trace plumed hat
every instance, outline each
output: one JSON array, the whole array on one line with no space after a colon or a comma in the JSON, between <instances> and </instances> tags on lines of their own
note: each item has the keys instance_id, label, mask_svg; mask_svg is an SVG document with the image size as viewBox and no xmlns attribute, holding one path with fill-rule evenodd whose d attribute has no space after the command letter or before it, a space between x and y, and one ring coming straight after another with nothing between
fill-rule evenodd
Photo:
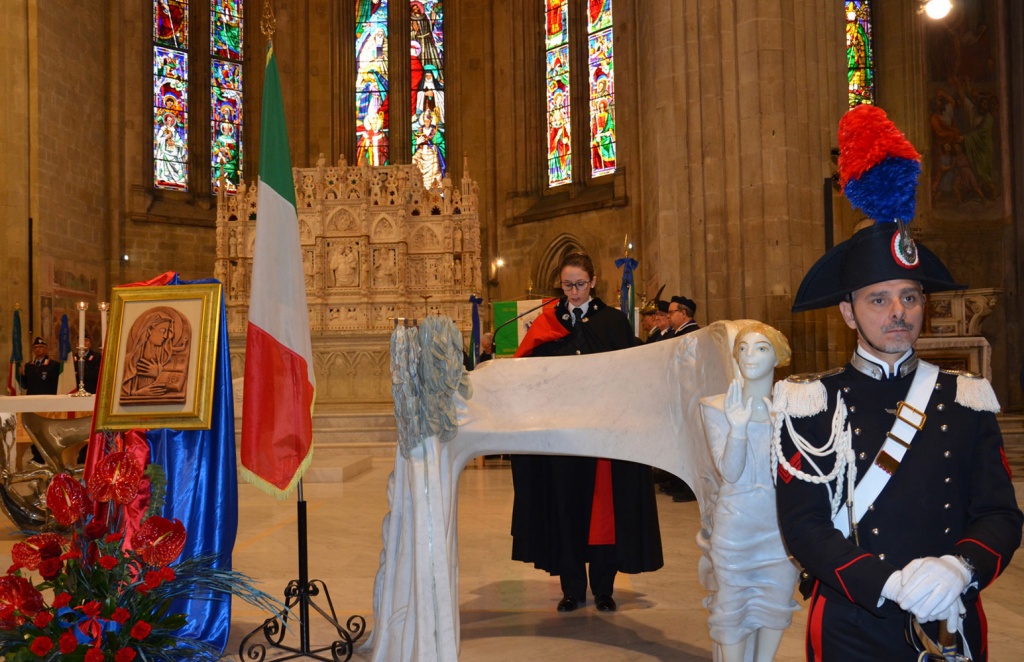
<instances>
[{"instance_id":1,"label":"plumed hat","mask_svg":"<svg viewBox=\"0 0 1024 662\"><path fill-rule=\"evenodd\" d=\"M658 312L658 304L665 285L662 285L653 299L645 299L640 309L641 315L651 315Z\"/></svg>"},{"instance_id":2,"label":"plumed hat","mask_svg":"<svg viewBox=\"0 0 1024 662\"><path fill-rule=\"evenodd\" d=\"M683 296L674 296L671 298L671 302L677 303L688 311L691 316L696 313L696 304L694 301Z\"/></svg>"},{"instance_id":3,"label":"plumed hat","mask_svg":"<svg viewBox=\"0 0 1024 662\"><path fill-rule=\"evenodd\" d=\"M869 105L859 105L845 114L839 124L839 174L844 193L855 206L876 222L832 248L811 267L798 289L792 310L798 312L836 305L854 290L876 283L896 279L909 279L921 282L925 292L964 289L965 285L957 284L944 264L934 253L914 241L906 225L914 217L917 180L920 173L920 155L880 108Z\"/></svg>"}]
</instances>

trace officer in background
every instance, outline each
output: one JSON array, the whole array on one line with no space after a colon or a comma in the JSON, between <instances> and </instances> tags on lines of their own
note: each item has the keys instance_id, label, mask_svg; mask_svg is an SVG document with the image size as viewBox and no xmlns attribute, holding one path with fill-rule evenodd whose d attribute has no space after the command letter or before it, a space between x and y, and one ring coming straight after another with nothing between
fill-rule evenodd
<instances>
[{"instance_id":1,"label":"officer in background","mask_svg":"<svg viewBox=\"0 0 1024 662\"><path fill-rule=\"evenodd\" d=\"M673 329L672 337L678 337L690 333L701 328L693 318L697 307L695 301L683 296L672 296L668 310L670 323Z\"/></svg>"},{"instance_id":2,"label":"officer in background","mask_svg":"<svg viewBox=\"0 0 1024 662\"><path fill-rule=\"evenodd\" d=\"M60 371L59 363L49 358L47 343L42 337L38 336L33 340L33 348L34 359L23 366L23 382L26 395L55 395L57 391L58 379Z\"/></svg>"},{"instance_id":3,"label":"officer in background","mask_svg":"<svg viewBox=\"0 0 1024 662\"><path fill-rule=\"evenodd\" d=\"M670 337L672 331L669 319L669 301L656 300L656 305L657 311L654 315L654 320L655 328L648 337L647 343L656 342Z\"/></svg>"}]
</instances>

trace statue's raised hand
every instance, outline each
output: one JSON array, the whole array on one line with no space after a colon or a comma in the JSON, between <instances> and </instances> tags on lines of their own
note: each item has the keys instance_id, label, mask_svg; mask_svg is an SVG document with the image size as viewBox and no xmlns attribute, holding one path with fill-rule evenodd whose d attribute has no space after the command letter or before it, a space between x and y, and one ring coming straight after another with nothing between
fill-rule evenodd
<instances>
[{"instance_id":1,"label":"statue's raised hand","mask_svg":"<svg viewBox=\"0 0 1024 662\"><path fill-rule=\"evenodd\" d=\"M752 413L752 398L748 398L744 404L743 399L741 381L735 378L731 383L727 391L724 406L726 417L730 426L730 436L737 439L747 438L747 426L751 419Z\"/></svg>"}]
</instances>

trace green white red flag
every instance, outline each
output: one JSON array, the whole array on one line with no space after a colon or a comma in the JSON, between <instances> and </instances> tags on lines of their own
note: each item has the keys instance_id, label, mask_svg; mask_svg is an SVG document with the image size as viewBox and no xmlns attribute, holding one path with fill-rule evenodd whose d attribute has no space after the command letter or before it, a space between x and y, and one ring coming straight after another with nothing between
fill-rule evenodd
<instances>
[{"instance_id":1,"label":"green white red flag","mask_svg":"<svg viewBox=\"0 0 1024 662\"><path fill-rule=\"evenodd\" d=\"M312 412L315 388L306 293L294 189L282 94L274 50L271 43L267 53L263 98L256 229L247 333L240 460L242 477L281 500L295 488L312 459Z\"/></svg>"}]
</instances>

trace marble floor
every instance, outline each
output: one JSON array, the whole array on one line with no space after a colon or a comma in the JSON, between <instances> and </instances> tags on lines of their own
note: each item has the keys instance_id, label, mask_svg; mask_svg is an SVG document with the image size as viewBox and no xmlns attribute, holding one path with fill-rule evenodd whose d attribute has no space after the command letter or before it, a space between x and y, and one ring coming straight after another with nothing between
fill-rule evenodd
<instances>
[{"instance_id":1,"label":"marble floor","mask_svg":"<svg viewBox=\"0 0 1024 662\"><path fill-rule=\"evenodd\" d=\"M669 497L659 494L658 503L666 566L654 574L620 575L616 583L617 613L601 614L591 606L570 614L558 614L554 608L561 595L557 578L510 559L509 526L512 500L511 475L508 464L489 460L483 469L467 468L460 480L459 516L461 660L656 660L669 661L708 660L712 659L700 584L696 578L698 514L696 503L674 503ZM342 621L352 614L364 616L372 629L372 586L379 559L381 522L387 511L385 488L392 463L374 458L371 470L342 483L308 483L305 488L310 534L310 576L326 581ZM277 593L296 572L295 501L280 503L243 484L236 566L263 581L265 589ZM990 626L991 661L1024 660L1024 553L984 595ZM803 660L802 641L806 611L802 609L785 635L776 659L780 662ZM261 623L261 616L243 605L235 609L230 653L236 652L235 642ZM329 634L313 627L314 641ZM357 652L353 659L369 659L365 652ZM1018 494L1024 495L1024 484L1018 484Z\"/></svg>"},{"instance_id":2,"label":"marble floor","mask_svg":"<svg viewBox=\"0 0 1024 662\"><path fill-rule=\"evenodd\" d=\"M666 567L653 574L620 575L616 583L617 613L599 613L591 606L570 614L557 614L554 607L561 596L557 579L526 565L510 561L511 474L507 463L490 461L482 468L467 468L460 480L459 513L461 660L634 660L691 661L712 659L700 586L696 577L698 513L696 503L677 504L663 494L658 499ZM308 516L310 577L325 581L342 622L352 615L363 616L372 630L372 589L381 549L381 523L388 509L385 490L392 463L385 458L363 463L363 472L339 482L306 482L304 487ZM279 597L288 581L297 576L296 500L279 502L250 486L240 485L240 527L235 549L235 567L262 582L261 588ZM1022 554L984 595L990 626L990 661L1024 660L1024 558ZM238 646L244 636L261 624L265 616L246 605L235 603L228 659L239 659ZM802 609L785 635L776 659L780 662L802 661L802 640L806 611ZM9 563L10 546L18 539L6 522L0 524L0 567ZM311 643L325 645L331 641L328 631L314 619ZM357 650L352 660L370 659L366 651ZM1018 495L1024 494L1024 484L1018 484Z\"/></svg>"}]
</instances>

